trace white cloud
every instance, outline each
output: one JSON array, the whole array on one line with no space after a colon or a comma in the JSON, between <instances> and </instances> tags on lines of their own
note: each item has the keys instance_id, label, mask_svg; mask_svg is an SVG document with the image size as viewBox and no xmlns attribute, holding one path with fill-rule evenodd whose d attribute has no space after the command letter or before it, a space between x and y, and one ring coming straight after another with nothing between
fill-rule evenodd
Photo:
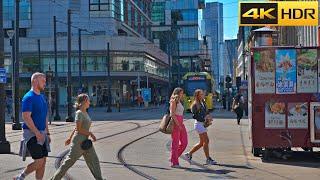
<instances>
[{"instance_id":1,"label":"white cloud","mask_svg":"<svg viewBox=\"0 0 320 180\"><path fill-rule=\"evenodd\" d=\"M237 35L229 36L231 35L225 35L224 38L224 40L235 39L237 38Z\"/></svg>"}]
</instances>

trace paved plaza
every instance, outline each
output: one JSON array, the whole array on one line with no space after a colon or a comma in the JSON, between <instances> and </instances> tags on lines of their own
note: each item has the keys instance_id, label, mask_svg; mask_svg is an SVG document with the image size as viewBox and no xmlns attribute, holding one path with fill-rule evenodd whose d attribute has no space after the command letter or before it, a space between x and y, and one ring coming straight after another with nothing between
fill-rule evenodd
<instances>
[{"instance_id":1,"label":"paved plaza","mask_svg":"<svg viewBox=\"0 0 320 180\"><path fill-rule=\"evenodd\" d=\"M237 125L232 113L222 110L213 112L214 118L213 126L210 126L208 132L210 140L210 153L217 160L218 165L210 166L204 165L205 161L204 155L201 149L194 154L191 166L184 158L180 158L181 169L172 169L169 162L170 136L157 132L159 124L158 122L164 111L165 107L157 107L146 109L133 109L121 112L106 113L103 109L92 109L90 113L95 121L93 123L92 130L95 134L98 140L94 144L96 150L100 160L103 176L108 179L134 180L145 179L264 179L320 179L320 154L316 153L312 155L306 154L302 152L288 160L274 159L264 163L260 157L254 157L251 153L250 141L248 135L248 123L247 119L242 120L240 126ZM68 147L64 146L64 142L76 124L62 122L54 122L50 125L52 140L50 157L48 159L45 175L45 179L49 179L54 173L57 167L68 152ZM10 179L24 168L31 160L29 157L24 163L17 154L18 152L21 135L21 131L11 131L11 123L6 123L6 136L8 141L10 141L12 154L1 154L0 175L0 179ZM80 180L93 178L83 159L80 159L68 172L68 179ZM190 149L198 140L198 136L193 129L193 121L189 113L185 117L185 124L188 131L189 143L187 149ZM34 179L34 174L27 176L27 179Z\"/></svg>"}]
</instances>

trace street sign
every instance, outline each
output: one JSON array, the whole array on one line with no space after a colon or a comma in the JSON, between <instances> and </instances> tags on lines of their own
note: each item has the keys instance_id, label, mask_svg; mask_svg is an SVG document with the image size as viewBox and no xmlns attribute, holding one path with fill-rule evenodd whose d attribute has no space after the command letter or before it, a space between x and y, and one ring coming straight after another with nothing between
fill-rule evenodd
<instances>
[{"instance_id":1,"label":"street sign","mask_svg":"<svg viewBox=\"0 0 320 180\"><path fill-rule=\"evenodd\" d=\"M149 88L143 88L141 92L143 93L141 93L144 101L147 102L151 102L151 89Z\"/></svg>"},{"instance_id":2,"label":"street sign","mask_svg":"<svg viewBox=\"0 0 320 180\"><path fill-rule=\"evenodd\" d=\"M0 83L7 83L6 69L4 68L0 68Z\"/></svg>"}]
</instances>

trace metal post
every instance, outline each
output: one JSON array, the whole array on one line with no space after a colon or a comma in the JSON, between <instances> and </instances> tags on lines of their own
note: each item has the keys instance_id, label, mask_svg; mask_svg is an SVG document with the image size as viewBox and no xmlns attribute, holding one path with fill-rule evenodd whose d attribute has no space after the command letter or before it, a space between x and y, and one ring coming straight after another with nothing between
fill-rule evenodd
<instances>
[{"instance_id":1,"label":"metal post","mask_svg":"<svg viewBox=\"0 0 320 180\"><path fill-rule=\"evenodd\" d=\"M61 120L61 118L59 114L59 82L58 71L57 54L57 41L56 24L56 16L53 17L54 29L54 51L55 67L55 111L56 109L54 120Z\"/></svg>"},{"instance_id":2,"label":"metal post","mask_svg":"<svg viewBox=\"0 0 320 180\"><path fill-rule=\"evenodd\" d=\"M40 65L41 62L41 50L40 39L37 40L38 52L38 61Z\"/></svg>"},{"instance_id":3,"label":"metal post","mask_svg":"<svg viewBox=\"0 0 320 180\"><path fill-rule=\"evenodd\" d=\"M107 112L112 112L111 107L111 84L110 69L110 44L108 41L107 46L107 63L108 79L108 107Z\"/></svg>"},{"instance_id":4,"label":"metal post","mask_svg":"<svg viewBox=\"0 0 320 180\"><path fill-rule=\"evenodd\" d=\"M66 122L73 122L72 111L72 105L71 98L72 94L71 85L72 81L71 66L71 11L72 10L68 9L67 15L68 33L67 31L68 39L68 47L67 51L68 67L67 84L67 103L68 109L67 107L68 113L66 118Z\"/></svg>"},{"instance_id":5,"label":"metal post","mask_svg":"<svg viewBox=\"0 0 320 180\"><path fill-rule=\"evenodd\" d=\"M12 129L15 130L21 130L21 125L19 121L19 104L20 106L19 97L19 8L20 0L15 0L15 43L15 52L14 71L14 85L13 89L14 91L14 95L13 102L14 100L13 113L13 120Z\"/></svg>"},{"instance_id":6,"label":"metal post","mask_svg":"<svg viewBox=\"0 0 320 180\"><path fill-rule=\"evenodd\" d=\"M83 92L82 91L82 54L81 39L81 31L82 31L79 27L78 32L78 38L79 52L79 56L78 54L79 58L79 91Z\"/></svg>"},{"instance_id":7,"label":"metal post","mask_svg":"<svg viewBox=\"0 0 320 180\"><path fill-rule=\"evenodd\" d=\"M51 118L52 110L51 112L52 107L51 109L52 105L52 96L51 87L51 83L52 73L50 63L49 66L49 70L48 68L49 74L48 81L49 81L48 85L49 83L49 113L50 111L48 118L49 116L49 124L51 124L52 120L51 121L52 116Z\"/></svg>"},{"instance_id":8,"label":"metal post","mask_svg":"<svg viewBox=\"0 0 320 180\"><path fill-rule=\"evenodd\" d=\"M10 40L11 46L11 68L12 66L11 73L11 89L12 103L11 107L14 107L14 103L13 99L14 95L14 81L15 77L14 79L15 73L14 69L15 63L14 65L15 57L15 36L13 31L13 35ZM13 121L14 114L13 116L14 112L15 111L11 111L11 118ZM12 29L14 32L14 21L12 21Z\"/></svg>"},{"instance_id":9,"label":"metal post","mask_svg":"<svg viewBox=\"0 0 320 180\"><path fill-rule=\"evenodd\" d=\"M148 72L147 70L146 77L146 84L147 82L146 86L148 90L149 86L149 84L148 86L149 82Z\"/></svg>"},{"instance_id":10,"label":"metal post","mask_svg":"<svg viewBox=\"0 0 320 180\"><path fill-rule=\"evenodd\" d=\"M242 39L243 49L242 53L243 61L243 79L246 80L246 72L245 57L245 31L244 33L245 27L242 27Z\"/></svg>"},{"instance_id":11,"label":"metal post","mask_svg":"<svg viewBox=\"0 0 320 180\"><path fill-rule=\"evenodd\" d=\"M168 59L169 69L168 85L168 97L172 96L171 95L171 91L170 93L171 89L171 51L169 47L169 44L167 44Z\"/></svg>"},{"instance_id":12,"label":"metal post","mask_svg":"<svg viewBox=\"0 0 320 180\"><path fill-rule=\"evenodd\" d=\"M8 154L11 152L10 149L10 145L8 141L6 140L5 131L5 88L4 84L0 84L0 106L1 104L0 113L0 154ZM2 29L0 32L0 67L4 68L4 34ZM3 27L3 15L4 14L0 13L0 27ZM2 0L0 2L0 8L2 11L3 5L3 4Z\"/></svg>"}]
</instances>

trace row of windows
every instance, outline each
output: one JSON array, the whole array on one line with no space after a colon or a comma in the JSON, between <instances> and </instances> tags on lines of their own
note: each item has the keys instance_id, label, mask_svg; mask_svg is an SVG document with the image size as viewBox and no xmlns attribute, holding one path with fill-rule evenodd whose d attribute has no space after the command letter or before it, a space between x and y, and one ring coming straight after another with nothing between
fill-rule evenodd
<instances>
[{"instance_id":1,"label":"row of windows","mask_svg":"<svg viewBox=\"0 0 320 180\"><path fill-rule=\"evenodd\" d=\"M149 39L151 39L151 27L150 23L146 18L146 17L139 12L131 3L129 3L124 7L125 13L125 18L124 18L126 23L137 32L141 34L143 36Z\"/></svg>"},{"instance_id":2,"label":"row of windows","mask_svg":"<svg viewBox=\"0 0 320 180\"><path fill-rule=\"evenodd\" d=\"M168 68L162 65L156 63L146 58L141 57L127 56L116 56L111 58L110 67L112 71L142 71L146 72L166 78L168 75ZM49 70L49 65L51 68L51 70L54 70L54 58L49 57L45 57L41 58L41 63L39 63L39 59L36 57L23 57L20 63L20 73L25 72L34 72L41 71L45 72ZM82 59L82 72L104 72L107 70L106 57L98 56L83 56ZM68 68L67 61L67 57L58 57L57 62L58 60L58 72L67 72ZM71 64L71 68L72 72L79 72L79 62L77 57L72 57ZM8 57L5 60L5 67L8 73L11 73L11 61Z\"/></svg>"},{"instance_id":3,"label":"row of windows","mask_svg":"<svg viewBox=\"0 0 320 180\"><path fill-rule=\"evenodd\" d=\"M200 46L200 44L198 40L199 39L183 39L179 40L179 50L182 51L194 51L199 50Z\"/></svg>"},{"instance_id":4,"label":"row of windows","mask_svg":"<svg viewBox=\"0 0 320 180\"><path fill-rule=\"evenodd\" d=\"M152 21L155 22L165 23L165 2L154 2L152 6Z\"/></svg>"},{"instance_id":5,"label":"row of windows","mask_svg":"<svg viewBox=\"0 0 320 180\"><path fill-rule=\"evenodd\" d=\"M3 3L3 17L5 21L9 21L14 20L15 17L14 12L14 0L4 0ZM31 18L31 5L30 0L20 0L20 10L19 17L20 15L20 20L30 20Z\"/></svg>"},{"instance_id":6,"label":"row of windows","mask_svg":"<svg viewBox=\"0 0 320 180\"><path fill-rule=\"evenodd\" d=\"M187 26L179 28L178 34L178 38L180 39L184 39L197 38L198 36L198 27L196 26Z\"/></svg>"}]
</instances>

